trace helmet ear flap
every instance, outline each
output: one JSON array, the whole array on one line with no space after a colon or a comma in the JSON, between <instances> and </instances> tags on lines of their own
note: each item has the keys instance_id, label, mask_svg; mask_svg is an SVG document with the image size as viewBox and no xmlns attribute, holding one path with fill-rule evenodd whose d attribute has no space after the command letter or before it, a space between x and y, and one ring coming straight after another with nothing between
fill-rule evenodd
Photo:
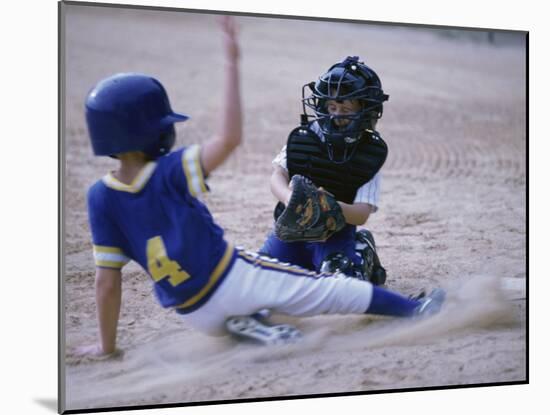
<instances>
[{"instance_id":1,"label":"helmet ear flap","mask_svg":"<svg viewBox=\"0 0 550 415\"><path fill-rule=\"evenodd\" d=\"M144 148L143 151L152 158L155 159L159 157L169 153L175 143L176 132L173 124L169 124L156 134L157 139L152 141L149 145Z\"/></svg>"}]
</instances>

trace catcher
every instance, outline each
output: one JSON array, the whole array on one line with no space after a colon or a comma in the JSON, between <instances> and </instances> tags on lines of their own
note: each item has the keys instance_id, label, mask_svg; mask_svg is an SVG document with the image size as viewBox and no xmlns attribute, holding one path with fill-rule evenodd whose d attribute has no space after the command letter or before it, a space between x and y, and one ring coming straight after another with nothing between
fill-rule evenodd
<instances>
[{"instance_id":1,"label":"catcher","mask_svg":"<svg viewBox=\"0 0 550 415\"><path fill-rule=\"evenodd\" d=\"M302 89L303 112L301 125L290 133L287 143L273 162L274 168L271 180L271 191L279 201L275 211L275 229L268 236L260 252L265 255L310 269L325 272L342 272L348 275L380 285L386 281L386 273L378 258L372 234L367 229L357 230L357 226L365 224L370 215L377 210L380 182L380 170L387 157L387 146L375 128L378 120L382 115L384 102L388 99L375 72L356 57L348 57L341 62L335 64L315 82L304 85ZM302 210L303 199L308 201L307 209ZM307 185L300 176L305 176L308 181ZM317 191L311 189L312 185L318 187Z\"/></svg>"}]
</instances>

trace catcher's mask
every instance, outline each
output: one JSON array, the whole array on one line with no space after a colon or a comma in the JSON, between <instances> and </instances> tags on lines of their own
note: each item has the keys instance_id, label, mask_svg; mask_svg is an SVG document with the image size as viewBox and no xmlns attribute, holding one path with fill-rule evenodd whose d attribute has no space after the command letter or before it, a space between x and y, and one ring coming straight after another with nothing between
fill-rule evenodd
<instances>
[{"instance_id":1,"label":"catcher's mask","mask_svg":"<svg viewBox=\"0 0 550 415\"><path fill-rule=\"evenodd\" d=\"M363 132L373 129L373 121L381 118L383 111L383 102L388 100L389 95L384 94L380 80L374 71L362 62L360 62L358 56L348 56L345 60L330 67L328 71L315 82L308 83L302 87L303 116L305 120L312 119L316 120L325 139L326 148L331 161L338 163L347 162L353 155ZM346 100L355 100L359 101L361 108L358 112L344 115L338 115L330 114L327 108L327 103L330 99L340 103ZM335 123L336 119L347 120L346 125L337 125L342 123ZM307 87L310 91L310 95L306 96ZM313 111L312 115L309 111Z\"/></svg>"},{"instance_id":2,"label":"catcher's mask","mask_svg":"<svg viewBox=\"0 0 550 415\"><path fill-rule=\"evenodd\" d=\"M87 124L93 150L95 155L106 155L113 156L117 154L133 151L141 151L154 159L169 152L175 141L175 134L174 123L187 120L188 116L172 112L166 91L159 81L149 76L135 73L120 73L100 81L89 93L85 102Z\"/></svg>"}]
</instances>

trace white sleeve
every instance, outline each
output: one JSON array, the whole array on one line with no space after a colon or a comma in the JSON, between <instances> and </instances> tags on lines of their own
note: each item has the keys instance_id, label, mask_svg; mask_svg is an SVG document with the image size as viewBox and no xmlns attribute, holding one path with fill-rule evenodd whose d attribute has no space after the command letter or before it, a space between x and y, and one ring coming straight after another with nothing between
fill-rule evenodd
<instances>
[{"instance_id":1,"label":"white sleeve","mask_svg":"<svg viewBox=\"0 0 550 415\"><path fill-rule=\"evenodd\" d=\"M286 170L288 171L287 166L286 145L284 145L280 152L277 155L273 160L272 163L273 165L277 165L281 167Z\"/></svg>"},{"instance_id":2,"label":"white sleeve","mask_svg":"<svg viewBox=\"0 0 550 415\"><path fill-rule=\"evenodd\" d=\"M374 207L374 212L378 211L378 206L380 189L381 175L379 171L370 181L366 183L358 189L356 196L353 203L368 203Z\"/></svg>"}]
</instances>

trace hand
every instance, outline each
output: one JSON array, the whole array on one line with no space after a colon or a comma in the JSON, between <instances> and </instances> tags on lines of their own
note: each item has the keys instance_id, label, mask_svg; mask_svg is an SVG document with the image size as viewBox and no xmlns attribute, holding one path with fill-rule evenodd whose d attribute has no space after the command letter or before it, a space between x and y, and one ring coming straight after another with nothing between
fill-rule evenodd
<instances>
[{"instance_id":1,"label":"hand","mask_svg":"<svg viewBox=\"0 0 550 415\"><path fill-rule=\"evenodd\" d=\"M239 47L237 39L237 26L235 21L232 16L225 15L218 18L218 20L224 33L224 47L227 58L229 62L236 62L239 58Z\"/></svg>"},{"instance_id":2,"label":"hand","mask_svg":"<svg viewBox=\"0 0 550 415\"><path fill-rule=\"evenodd\" d=\"M74 355L80 357L103 358L108 358L116 356L122 353L120 350L116 349L113 352L107 353L104 352L102 346L99 344L95 344L91 345L81 346L75 349Z\"/></svg>"},{"instance_id":3,"label":"hand","mask_svg":"<svg viewBox=\"0 0 550 415\"><path fill-rule=\"evenodd\" d=\"M275 236L284 242L305 241L323 241L342 229L346 223L342 210L337 200L325 191L321 191L308 179L300 175L294 175L291 180L293 190L291 198L286 207L277 219L274 228Z\"/></svg>"}]
</instances>

